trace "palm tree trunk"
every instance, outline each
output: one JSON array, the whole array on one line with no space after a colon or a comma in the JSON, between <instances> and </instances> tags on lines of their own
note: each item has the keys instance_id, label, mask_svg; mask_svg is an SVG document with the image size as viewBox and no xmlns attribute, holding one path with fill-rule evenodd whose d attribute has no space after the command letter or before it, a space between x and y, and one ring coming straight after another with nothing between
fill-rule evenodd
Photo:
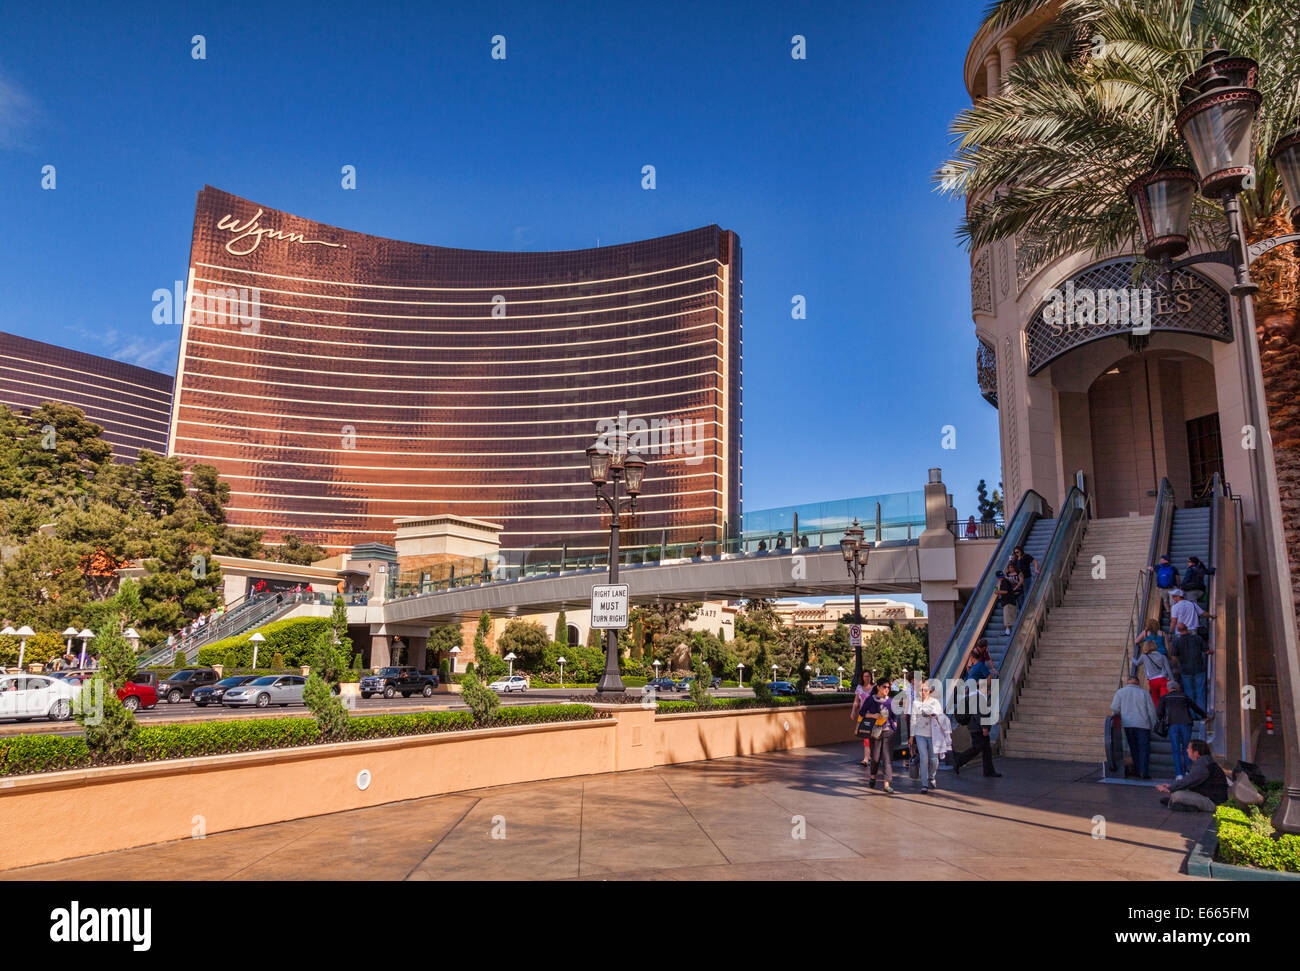
<instances>
[{"instance_id":1,"label":"palm tree trunk","mask_svg":"<svg viewBox=\"0 0 1300 971\"><path fill-rule=\"evenodd\" d=\"M1256 299L1257 333L1269 421L1272 437L1280 500L1297 621L1300 625L1300 342L1300 254L1295 245L1279 246L1260 257L1252 268L1252 276L1261 287ZM1251 231L1254 240L1293 232L1285 214L1279 213L1256 222Z\"/></svg>"}]
</instances>

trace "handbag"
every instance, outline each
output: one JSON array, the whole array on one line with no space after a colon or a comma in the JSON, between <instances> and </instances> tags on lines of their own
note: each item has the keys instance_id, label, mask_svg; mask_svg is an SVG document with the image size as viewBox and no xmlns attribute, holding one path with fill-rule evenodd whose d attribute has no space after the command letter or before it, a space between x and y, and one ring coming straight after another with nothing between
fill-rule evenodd
<instances>
[{"instance_id":1,"label":"handbag","mask_svg":"<svg viewBox=\"0 0 1300 971\"><path fill-rule=\"evenodd\" d=\"M857 723L855 729L855 736L863 738L870 737L870 723L862 716L858 716Z\"/></svg>"},{"instance_id":2,"label":"handbag","mask_svg":"<svg viewBox=\"0 0 1300 971\"><path fill-rule=\"evenodd\" d=\"M1168 714L1158 717L1152 730L1155 734L1163 738L1168 736L1169 731Z\"/></svg>"}]
</instances>

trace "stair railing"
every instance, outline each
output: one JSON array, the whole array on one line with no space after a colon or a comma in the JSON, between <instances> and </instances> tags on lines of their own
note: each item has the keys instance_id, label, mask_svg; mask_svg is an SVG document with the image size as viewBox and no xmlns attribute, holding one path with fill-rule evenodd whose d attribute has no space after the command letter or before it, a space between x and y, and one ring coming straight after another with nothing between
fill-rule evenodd
<instances>
[{"instance_id":1,"label":"stair railing","mask_svg":"<svg viewBox=\"0 0 1300 971\"><path fill-rule=\"evenodd\" d=\"M1027 490L1017 506L984 570L941 653L931 666L931 678L940 680L946 685L955 684L974 646L983 633L996 601L997 571L1008 560L1013 549L1023 544L1036 520L1050 515L1050 508L1043 497L1033 490Z\"/></svg>"},{"instance_id":2,"label":"stair railing","mask_svg":"<svg viewBox=\"0 0 1300 971\"><path fill-rule=\"evenodd\" d=\"M1034 578L998 673L998 744L1004 736L1005 728L1014 717L1016 705L1050 611L1062 602L1068 588L1089 521L1089 501L1085 491L1075 485L1066 497L1040 567L1039 574Z\"/></svg>"},{"instance_id":3,"label":"stair railing","mask_svg":"<svg viewBox=\"0 0 1300 971\"><path fill-rule=\"evenodd\" d=\"M1153 574L1145 567L1139 571L1126 639L1118 686L1122 687L1127 683L1133 662L1133 651L1139 635L1153 615L1159 617L1159 598L1151 598L1154 579ZM1160 554L1168 549L1174 509L1174 497L1172 487L1167 478L1162 478L1158 494L1147 558L1147 565L1155 564Z\"/></svg>"}]
</instances>

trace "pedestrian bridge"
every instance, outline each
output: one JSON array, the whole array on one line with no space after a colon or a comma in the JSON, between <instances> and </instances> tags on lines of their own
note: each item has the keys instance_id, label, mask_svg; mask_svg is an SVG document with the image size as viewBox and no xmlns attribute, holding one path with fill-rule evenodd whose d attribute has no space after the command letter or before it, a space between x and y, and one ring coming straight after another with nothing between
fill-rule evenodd
<instances>
[{"instance_id":1,"label":"pedestrian bridge","mask_svg":"<svg viewBox=\"0 0 1300 971\"><path fill-rule=\"evenodd\" d=\"M632 604L667 602L834 596L854 591L839 545L688 558L619 567L619 583L627 583ZM382 606L385 623L403 625L445 624L473 618L484 612L505 616L589 608L592 585L608 583L608 571L602 567L451 588L385 601ZM865 594L920 593L921 579L917 540L887 541L874 546L859 588Z\"/></svg>"}]
</instances>

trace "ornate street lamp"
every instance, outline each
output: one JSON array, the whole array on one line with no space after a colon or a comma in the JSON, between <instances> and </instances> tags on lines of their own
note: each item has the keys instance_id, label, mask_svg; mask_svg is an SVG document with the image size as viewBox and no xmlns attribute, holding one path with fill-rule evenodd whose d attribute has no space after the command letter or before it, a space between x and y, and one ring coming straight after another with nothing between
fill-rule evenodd
<instances>
[{"instance_id":1,"label":"ornate street lamp","mask_svg":"<svg viewBox=\"0 0 1300 971\"><path fill-rule=\"evenodd\" d=\"M863 621L860 606L860 584L868 562L871 546L864 538L864 532L855 517L851 526L845 530L845 535L840 542L841 550L849 573L853 581L854 605L854 623L860 625ZM860 684L863 667L861 641L859 637L859 644L855 647L854 688Z\"/></svg>"},{"instance_id":2,"label":"ornate street lamp","mask_svg":"<svg viewBox=\"0 0 1300 971\"><path fill-rule=\"evenodd\" d=\"M635 511L636 499L641 493L647 464L640 454L629 447L629 438L616 427L612 435L607 433L586 449L591 481L596 490L596 497L608 507L611 515L608 576L610 585L616 584L618 579L619 521L623 508L619 493L619 482L624 481L628 498L628 510ZM606 630L606 659L605 668L597 687L597 694L621 694L626 691L619 672L617 630ZM609 496L601 490L607 482L611 488Z\"/></svg>"},{"instance_id":3,"label":"ornate street lamp","mask_svg":"<svg viewBox=\"0 0 1300 971\"><path fill-rule=\"evenodd\" d=\"M1256 185L1256 121L1262 98L1255 88L1259 65L1247 58L1235 58L1216 46L1182 88L1186 103L1174 122L1196 166L1201 193L1223 203L1228 233L1228 249L1171 262L1173 257L1185 251L1191 209L1185 170L1162 168L1136 181L1129 189L1136 205L1148 257L1161 259L1166 273L1197 263L1218 263L1232 268L1235 280L1231 293L1238 301L1236 344L1248 424L1256 431L1257 447L1251 450L1249 465L1256 510L1265 615L1277 669L1287 758L1284 794L1272 823L1282 832L1300 833L1300 660L1295 653L1296 633L1290 573L1279 496L1269 485L1277 481L1257 339L1253 295L1259 288L1251 279L1250 266L1258 257L1280 245L1300 242L1300 232L1248 243L1238 194ZM1292 207L1293 225L1300 211L1300 128L1281 136L1269 152Z\"/></svg>"}]
</instances>

